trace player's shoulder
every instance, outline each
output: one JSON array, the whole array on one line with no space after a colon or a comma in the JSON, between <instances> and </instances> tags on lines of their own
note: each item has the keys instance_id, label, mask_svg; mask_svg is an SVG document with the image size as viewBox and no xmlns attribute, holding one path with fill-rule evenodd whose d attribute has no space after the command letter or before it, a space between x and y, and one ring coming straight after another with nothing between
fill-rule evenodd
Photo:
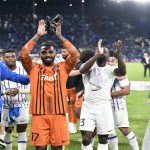
<instances>
[{"instance_id":1,"label":"player's shoulder","mask_svg":"<svg viewBox=\"0 0 150 150\"><path fill-rule=\"evenodd\" d=\"M116 69L118 67L115 65L109 65L107 63L105 67L108 69Z\"/></svg>"},{"instance_id":2,"label":"player's shoulder","mask_svg":"<svg viewBox=\"0 0 150 150\"><path fill-rule=\"evenodd\" d=\"M20 61L16 61L17 70L21 70L19 71L23 70L21 71L25 70L21 62Z\"/></svg>"},{"instance_id":3,"label":"player's shoulder","mask_svg":"<svg viewBox=\"0 0 150 150\"><path fill-rule=\"evenodd\" d=\"M21 62L20 61L16 61L16 66L19 67L23 67Z\"/></svg>"},{"instance_id":4,"label":"player's shoulder","mask_svg":"<svg viewBox=\"0 0 150 150\"><path fill-rule=\"evenodd\" d=\"M2 62L1 60L0 65L0 72L3 72L4 75L6 73L4 72L10 71L3 60ZM9 72L9 73L10 73L11 72Z\"/></svg>"},{"instance_id":5,"label":"player's shoulder","mask_svg":"<svg viewBox=\"0 0 150 150\"><path fill-rule=\"evenodd\" d=\"M0 61L0 65L1 67L5 67L6 66L4 61Z\"/></svg>"},{"instance_id":6,"label":"player's shoulder","mask_svg":"<svg viewBox=\"0 0 150 150\"><path fill-rule=\"evenodd\" d=\"M129 80L127 75L119 77L117 77L119 81L120 84L125 84L129 85Z\"/></svg>"}]
</instances>

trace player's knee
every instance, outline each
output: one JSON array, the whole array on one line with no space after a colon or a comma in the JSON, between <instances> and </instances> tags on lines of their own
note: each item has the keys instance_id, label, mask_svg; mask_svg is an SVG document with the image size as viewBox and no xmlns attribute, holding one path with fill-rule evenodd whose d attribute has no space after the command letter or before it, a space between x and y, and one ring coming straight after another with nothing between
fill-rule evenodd
<instances>
[{"instance_id":1,"label":"player's knee","mask_svg":"<svg viewBox=\"0 0 150 150\"><path fill-rule=\"evenodd\" d=\"M13 129L14 128L7 128L4 130L8 133L12 133Z\"/></svg>"},{"instance_id":2,"label":"player's knee","mask_svg":"<svg viewBox=\"0 0 150 150\"><path fill-rule=\"evenodd\" d=\"M101 144L107 144L108 142L108 135L98 135L100 145Z\"/></svg>"},{"instance_id":3,"label":"player's knee","mask_svg":"<svg viewBox=\"0 0 150 150\"><path fill-rule=\"evenodd\" d=\"M131 131L132 130L128 127L124 127L126 128L119 128L121 132L122 132L124 136L127 136Z\"/></svg>"},{"instance_id":4,"label":"player's knee","mask_svg":"<svg viewBox=\"0 0 150 150\"><path fill-rule=\"evenodd\" d=\"M85 146L89 145L91 142L91 138L86 136L83 136L82 139L82 144Z\"/></svg>"},{"instance_id":5,"label":"player's knee","mask_svg":"<svg viewBox=\"0 0 150 150\"><path fill-rule=\"evenodd\" d=\"M19 133L26 132L27 126L27 124L20 124L18 125L17 126L17 133Z\"/></svg>"}]
</instances>

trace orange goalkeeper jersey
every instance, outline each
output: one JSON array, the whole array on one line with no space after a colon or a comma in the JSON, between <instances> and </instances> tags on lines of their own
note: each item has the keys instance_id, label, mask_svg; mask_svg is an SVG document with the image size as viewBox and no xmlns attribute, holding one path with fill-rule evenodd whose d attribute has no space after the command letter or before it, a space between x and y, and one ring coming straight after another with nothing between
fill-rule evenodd
<instances>
[{"instance_id":1,"label":"orange goalkeeper jersey","mask_svg":"<svg viewBox=\"0 0 150 150\"><path fill-rule=\"evenodd\" d=\"M79 57L79 54L73 45L68 41L64 42L64 46L70 51L70 56L63 62L49 66L45 66L38 64L33 63L30 57L29 58L29 54L35 44L34 40L30 40L22 49L20 53L20 59L23 65L29 76L30 82L31 97L30 108L30 113L35 114L65 114L66 110L66 94L67 96L66 87L66 81L70 72L73 68L75 66L76 62Z\"/></svg>"},{"instance_id":2,"label":"orange goalkeeper jersey","mask_svg":"<svg viewBox=\"0 0 150 150\"><path fill-rule=\"evenodd\" d=\"M66 82L68 75L65 68L65 62L61 62L61 63L49 67L45 67L41 65L36 65L33 69L29 75L31 87L31 105L30 110L32 114L65 114L66 110Z\"/></svg>"}]
</instances>

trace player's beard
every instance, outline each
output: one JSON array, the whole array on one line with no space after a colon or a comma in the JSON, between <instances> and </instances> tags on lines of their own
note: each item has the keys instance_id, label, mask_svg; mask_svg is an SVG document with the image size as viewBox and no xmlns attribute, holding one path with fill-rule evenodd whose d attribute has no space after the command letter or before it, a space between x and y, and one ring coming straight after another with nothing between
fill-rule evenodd
<instances>
[{"instance_id":1,"label":"player's beard","mask_svg":"<svg viewBox=\"0 0 150 150\"><path fill-rule=\"evenodd\" d=\"M47 60L47 58L41 58L42 61L45 66L49 66L53 64L54 63L54 59L56 58L50 58L50 60Z\"/></svg>"}]
</instances>

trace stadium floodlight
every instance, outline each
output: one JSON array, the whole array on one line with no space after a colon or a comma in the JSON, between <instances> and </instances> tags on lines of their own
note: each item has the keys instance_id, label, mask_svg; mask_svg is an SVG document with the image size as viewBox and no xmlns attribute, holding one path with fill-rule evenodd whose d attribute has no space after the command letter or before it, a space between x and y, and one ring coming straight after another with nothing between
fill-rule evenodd
<instances>
[{"instance_id":1,"label":"stadium floodlight","mask_svg":"<svg viewBox=\"0 0 150 150\"><path fill-rule=\"evenodd\" d=\"M37 6L37 3L34 3L34 6Z\"/></svg>"},{"instance_id":2,"label":"stadium floodlight","mask_svg":"<svg viewBox=\"0 0 150 150\"><path fill-rule=\"evenodd\" d=\"M145 3L150 2L150 0L108 0L110 1L123 2L127 1L132 2L132 1L135 2Z\"/></svg>"},{"instance_id":3,"label":"stadium floodlight","mask_svg":"<svg viewBox=\"0 0 150 150\"><path fill-rule=\"evenodd\" d=\"M69 6L72 7L72 4L70 2Z\"/></svg>"}]
</instances>

